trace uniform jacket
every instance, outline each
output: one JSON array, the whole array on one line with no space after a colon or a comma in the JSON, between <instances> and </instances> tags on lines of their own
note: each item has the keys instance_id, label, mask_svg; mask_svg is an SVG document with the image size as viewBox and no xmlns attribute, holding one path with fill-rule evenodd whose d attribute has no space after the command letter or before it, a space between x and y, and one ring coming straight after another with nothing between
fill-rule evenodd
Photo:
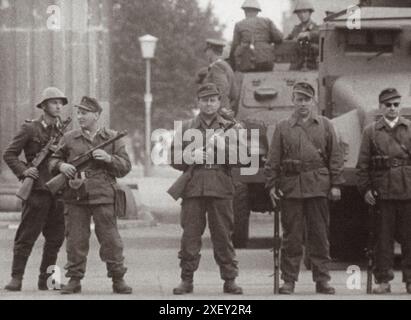
<instances>
[{"instance_id":1,"label":"uniform jacket","mask_svg":"<svg viewBox=\"0 0 411 320\"><path fill-rule=\"evenodd\" d=\"M199 165L195 165L192 177L186 187L183 195L183 199L187 198L202 197L213 197L225 199L232 199L234 192L234 188L231 173L231 166L228 159L229 148L227 145L226 156L226 164L221 166L219 169L207 169L203 168ZM198 129L202 132L204 146L206 142L206 138L205 129L213 129L215 130L224 128L231 123L218 115L209 127L201 118L201 114L194 119L183 122L181 130L181 135L184 135L185 132L190 129ZM176 161L182 156L179 150L185 151L184 150L191 142L179 141L180 132L179 131L176 135L171 148L171 165L176 169L182 171L188 170L189 165L185 163L180 164Z\"/></svg>"},{"instance_id":2,"label":"uniform jacket","mask_svg":"<svg viewBox=\"0 0 411 320\"><path fill-rule=\"evenodd\" d=\"M31 167L31 163L42 149L49 141L52 136L57 133L57 128L53 125L47 126L43 116L34 120L28 120L23 124L15 137L5 151L3 155L4 160L19 180L24 179L23 172ZM51 177L51 176L47 168L47 160L39 168L39 179L34 182L33 190L46 190L44 185ZM23 151L25 156L25 161L20 160L19 157ZM57 127L61 127L61 122L57 121Z\"/></svg>"},{"instance_id":3,"label":"uniform jacket","mask_svg":"<svg viewBox=\"0 0 411 320\"><path fill-rule=\"evenodd\" d=\"M285 198L295 198L297 199L319 197L327 197L331 187L340 185L345 182L342 176L343 168L343 155L337 142L336 135L331 122L325 117L313 115L305 124L294 114L290 119L282 121L277 126L272 141L267 161L265 167L265 173L267 180L267 187L271 189L274 185L284 193ZM284 162L290 160L301 160L302 171L298 174L286 174L284 167ZM304 126L307 133L303 130L301 126ZM321 149L323 156L317 150Z\"/></svg>"},{"instance_id":4,"label":"uniform jacket","mask_svg":"<svg viewBox=\"0 0 411 320\"><path fill-rule=\"evenodd\" d=\"M278 44L282 43L283 37L282 33L278 30L273 22L269 18L259 17L255 17L251 18L247 18L239 22L235 26L233 40L230 55L231 65L235 65L236 56L238 55L242 45L245 46L249 46L254 42L256 63L272 62L274 59L274 48L272 44Z\"/></svg>"},{"instance_id":5,"label":"uniform jacket","mask_svg":"<svg viewBox=\"0 0 411 320\"><path fill-rule=\"evenodd\" d=\"M389 157L391 163L396 159L400 159L405 163L410 160L407 154L390 135L389 133L394 134L400 141L404 145L411 151L411 122L401 116L398 122L392 130L383 118L365 128L363 135L357 166L358 170L358 185L360 192L364 194L373 187L378 191L380 199L395 200L407 200L411 199L411 165L392 166L386 170L374 169L372 165L372 157L382 154Z\"/></svg>"},{"instance_id":6,"label":"uniform jacket","mask_svg":"<svg viewBox=\"0 0 411 320\"><path fill-rule=\"evenodd\" d=\"M83 177L85 179L83 185L77 190L67 186L63 195L64 199L67 203L80 204L109 204L114 203L114 189L117 178L123 177L129 173L131 169L131 163L124 144L121 140L104 148L105 151L112 155L112 162L109 164L95 160L90 161L87 166L78 171L84 172ZM93 141L80 129L71 131L65 134L60 142L58 149L53 155L48 166L53 175L59 173L59 168L62 163L70 163L73 159L94 147L113 137L117 134L115 131L103 128L98 131Z\"/></svg>"},{"instance_id":7,"label":"uniform jacket","mask_svg":"<svg viewBox=\"0 0 411 320\"><path fill-rule=\"evenodd\" d=\"M298 35L303 32L309 32L310 36L310 40L314 43L318 43L319 41L319 27L316 23L311 20L306 24L302 23L301 23L295 26L292 31L290 35L285 39L289 40L293 40L297 39Z\"/></svg>"},{"instance_id":8,"label":"uniform jacket","mask_svg":"<svg viewBox=\"0 0 411 320\"><path fill-rule=\"evenodd\" d=\"M235 107L238 96L238 90L236 85L235 76L233 71L230 65L226 61L219 59L208 66L208 71L203 83L212 83L216 84L221 94L221 105L229 109L233 109Z\"/></svg>"}]
</instances>

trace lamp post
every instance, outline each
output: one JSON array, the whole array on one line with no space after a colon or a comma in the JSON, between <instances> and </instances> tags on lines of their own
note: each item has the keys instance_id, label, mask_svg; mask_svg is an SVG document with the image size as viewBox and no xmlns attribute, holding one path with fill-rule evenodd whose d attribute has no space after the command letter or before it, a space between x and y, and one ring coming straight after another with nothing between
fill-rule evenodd
<instances>
[{"instance_id":1,"label":"lamp post","mask_svg":"<svg viewBox=\"0 0 411 320\"><path fill-rule=\"evenodd\" d=\"M142 56L146 63L146 92L144 97L145 107L145 159L144 174L146 177L151 175L151 169L152 165L151 160L151 110L152 106L153 98L151 91L151 61L154 57L156 46L158 39L155 37L150 35L146 35L139 38L140 44L141 44Z\"/></svg>"}]
</instances>

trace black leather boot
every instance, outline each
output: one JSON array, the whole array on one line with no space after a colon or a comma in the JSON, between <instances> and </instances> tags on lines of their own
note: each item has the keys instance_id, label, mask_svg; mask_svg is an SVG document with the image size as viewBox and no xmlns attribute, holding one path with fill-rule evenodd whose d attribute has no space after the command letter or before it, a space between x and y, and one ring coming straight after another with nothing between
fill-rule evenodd
<instances>
[{"instance_id":1,"label":"black leather boot","mask_svg":"<svg viewBox=\"0 0 411 320\"><path fill-rule=\"evenodd\" d=\"M175 288L173 290L173 294L176 295L180 295L189 294L193 292L193 288L194 288L192 280L182 280L180 284Z\"/></svg>"},{"instance_id":2,"label":"black leather boot","mask_svg":"<svg viewBox=\"0 0 411 320\"><path fill-rule=\"evenodd\" d=\"M295 283L293 282L287 281L280 287L279 292L281 294L286 295L290 295L294 293L295 287Z\"/></svg>"},{"instance_id":3,"label":"black leather boot","mask_svg":"<svg viewBox=\"0 0 411 320\"><path fill-rule=\"evenodd\" d=\"M8 291L13 292L17 292L22 290L22 279L20 278L12 278L10 282L5 286L5 290Z\"/></svg>"},{"instance_id":4,"label":"black leather boot","mask_svg":"<svg viewBox=\"0 0 411 320\"><path fill-rule=\"evenodd\" d=\"M68 295L72 294L81 293L82 288L81 285L81 280L77 278L71 278L68 283L68 284L63 287L60 292L62 295Z\"/></svg>"},{"instance_id":5,"label":"black leather boot","mask_svg":"<svg viewBox=\"0 0 411 320\"><path fill-rule=\"evenodd\" d=\"M330 286L328 282L317 282L316 285L316 292L320 294L334 295L335 293L335 289L331 286Z\"/></svg>"},{"instance_id":6,"label":"black leather boot","mask_svg":"<svg viewBox=\"0 0 411 320\"><path fill-rule=\"evenodd\" d=\"M125 280L122 278L118 278L120 279L113 278L113 293L120 294L131 294L132 292L132 288L126 284Z\"/></svg>"},{"instance_id":7,"label":"black leather boot","mask_svg":"<svg viewBox=\"0 0 411 320\"><path fill-rule=\"evenodd\" d=\"M241 287L236 284L235 280L226 280L223 287L223 292L228 294L239 295L243 294L243 291Z\"/></svg>"},{"instance_id":8,"label":"black leather boot","mask_svg":"<svg viewBox=\"0 0 411 320\"><path fill-rule=\"evenodd\" d=\"M20 255L14 255L13 259L12 268L12 278L10 282L5 286L5 290L14 292L23 290L22 289L22 283L23 277L27 263L29 257L27 257Z\"/></svg>"}]
</instances>

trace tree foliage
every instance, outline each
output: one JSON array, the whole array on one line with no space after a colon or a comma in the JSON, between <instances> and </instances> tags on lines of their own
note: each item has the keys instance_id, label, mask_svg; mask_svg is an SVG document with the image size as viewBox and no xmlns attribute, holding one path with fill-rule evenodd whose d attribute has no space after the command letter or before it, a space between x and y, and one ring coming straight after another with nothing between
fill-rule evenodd
<instances>
[{"instance_id":1,"label":"tree foliage","mask_svg":"<svg viewBox=\"0 0 411 320\"><path fill-rule=\"evenodd\" d=\"M112 78L113 84L112 99L113 103L112 112L112 121L113 127L143 130L145 114L144 107L145 79L145 64L142 58L138 38L146 34L151 34L159 39L154 60L152 64L152 89L154 98L152 123L154 128L172 128L175 120L187 118L190 114L190 107L195 101L196 84L194 82L195 75L198 69L207 64L204 55L205 39L211 37L218 38L222 36L222 27L214 16L211 6L202 11L195 0L113 0L112 65Z\"/></svg>"}]
</instances>

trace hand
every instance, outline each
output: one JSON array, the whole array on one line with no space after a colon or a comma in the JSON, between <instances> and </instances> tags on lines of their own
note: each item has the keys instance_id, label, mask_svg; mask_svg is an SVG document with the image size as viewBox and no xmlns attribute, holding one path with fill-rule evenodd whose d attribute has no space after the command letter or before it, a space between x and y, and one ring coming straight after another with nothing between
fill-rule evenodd
<instances>
[{"instance_id":1,"label":"hand","mask_svg":"<svg viewBox=\"0 0 411 320\"><path fill-rule=\"evenodd\" d=\"M333 187L332 189L331 187L330 196L330 200L333 201L337 201L341 200L341 189L337 187Z\"/></svg>"},{"instance_id":2,"label":"hand","mask_svg":"<svg viewBox=\"0 0 411 320\"><path fill-rule=\"evenodd\" d=\"M375 206L376 204L376 197L375 193L371 190L370 190L365 194L364 199L366 203L372 206Z\"/></svg>"},{"instance_id":3,"label":"hand","mask_svg":"<svg viewBox=\"0 0 411 320\"><path fill-rule=\"evenodd\" d=\"M190 157L191 155L191 160L196 164L201 164L205 163L205 162L207 158L207 153L202 149L196 149L192 151Z\"/></svg>"},{"instance_id":4,"label":"hand","mask_svg":"<svg viewBox=\"0 0 411 320\"><path fill-rule=\"evenodd\" d=\"M73 165L65 163L61 164L59 169L61 173L63 173L67 178L72 179L74 178L77 171L75 167Z\"/></svg>"},{"instance_id":5,"label":"hand","mask_svg":"<svg viewBox=\"0 0 411 320\"><path fill-rule=\"evenodd\" d=\"M270 191L270 197L275 207L276 206L278 205L278 203L284 195L281 190L277 189L274 186Z\"/></svg>"},{"instance_id":6,"label":"hand","mask_svg":"<svg viewBox=\"0 0 411 320\"><path fill-rule=\"evenodd\" d=\"M37 168L33 167L31 167L23 172L23 176L26 178L30 178L34 180L37 180L39 177L39 172Z\"/></svg>"},{"instance_id":7,"label":"hand","mask_svg":"<svg viewBox=\"0 0 411 320\"><path fill-rule=\"evenodd\" d=\"M298 40L307 39L309 40L310 38L310 32L301 32L297 37Z\"/></svg>"},{"instance_id":8,"label":"hand","mask_svg":"<svg viewBox=\"0 0 411 320\"><path fill-rule=\"evenodd\" d=\"M99 150L95 150L92 155L95 160L102 161L106 163L110 163L112 162L112 158L110 154L109 154L105 151L101 149L97 149Z\"/></svg>"}]
</instances>

